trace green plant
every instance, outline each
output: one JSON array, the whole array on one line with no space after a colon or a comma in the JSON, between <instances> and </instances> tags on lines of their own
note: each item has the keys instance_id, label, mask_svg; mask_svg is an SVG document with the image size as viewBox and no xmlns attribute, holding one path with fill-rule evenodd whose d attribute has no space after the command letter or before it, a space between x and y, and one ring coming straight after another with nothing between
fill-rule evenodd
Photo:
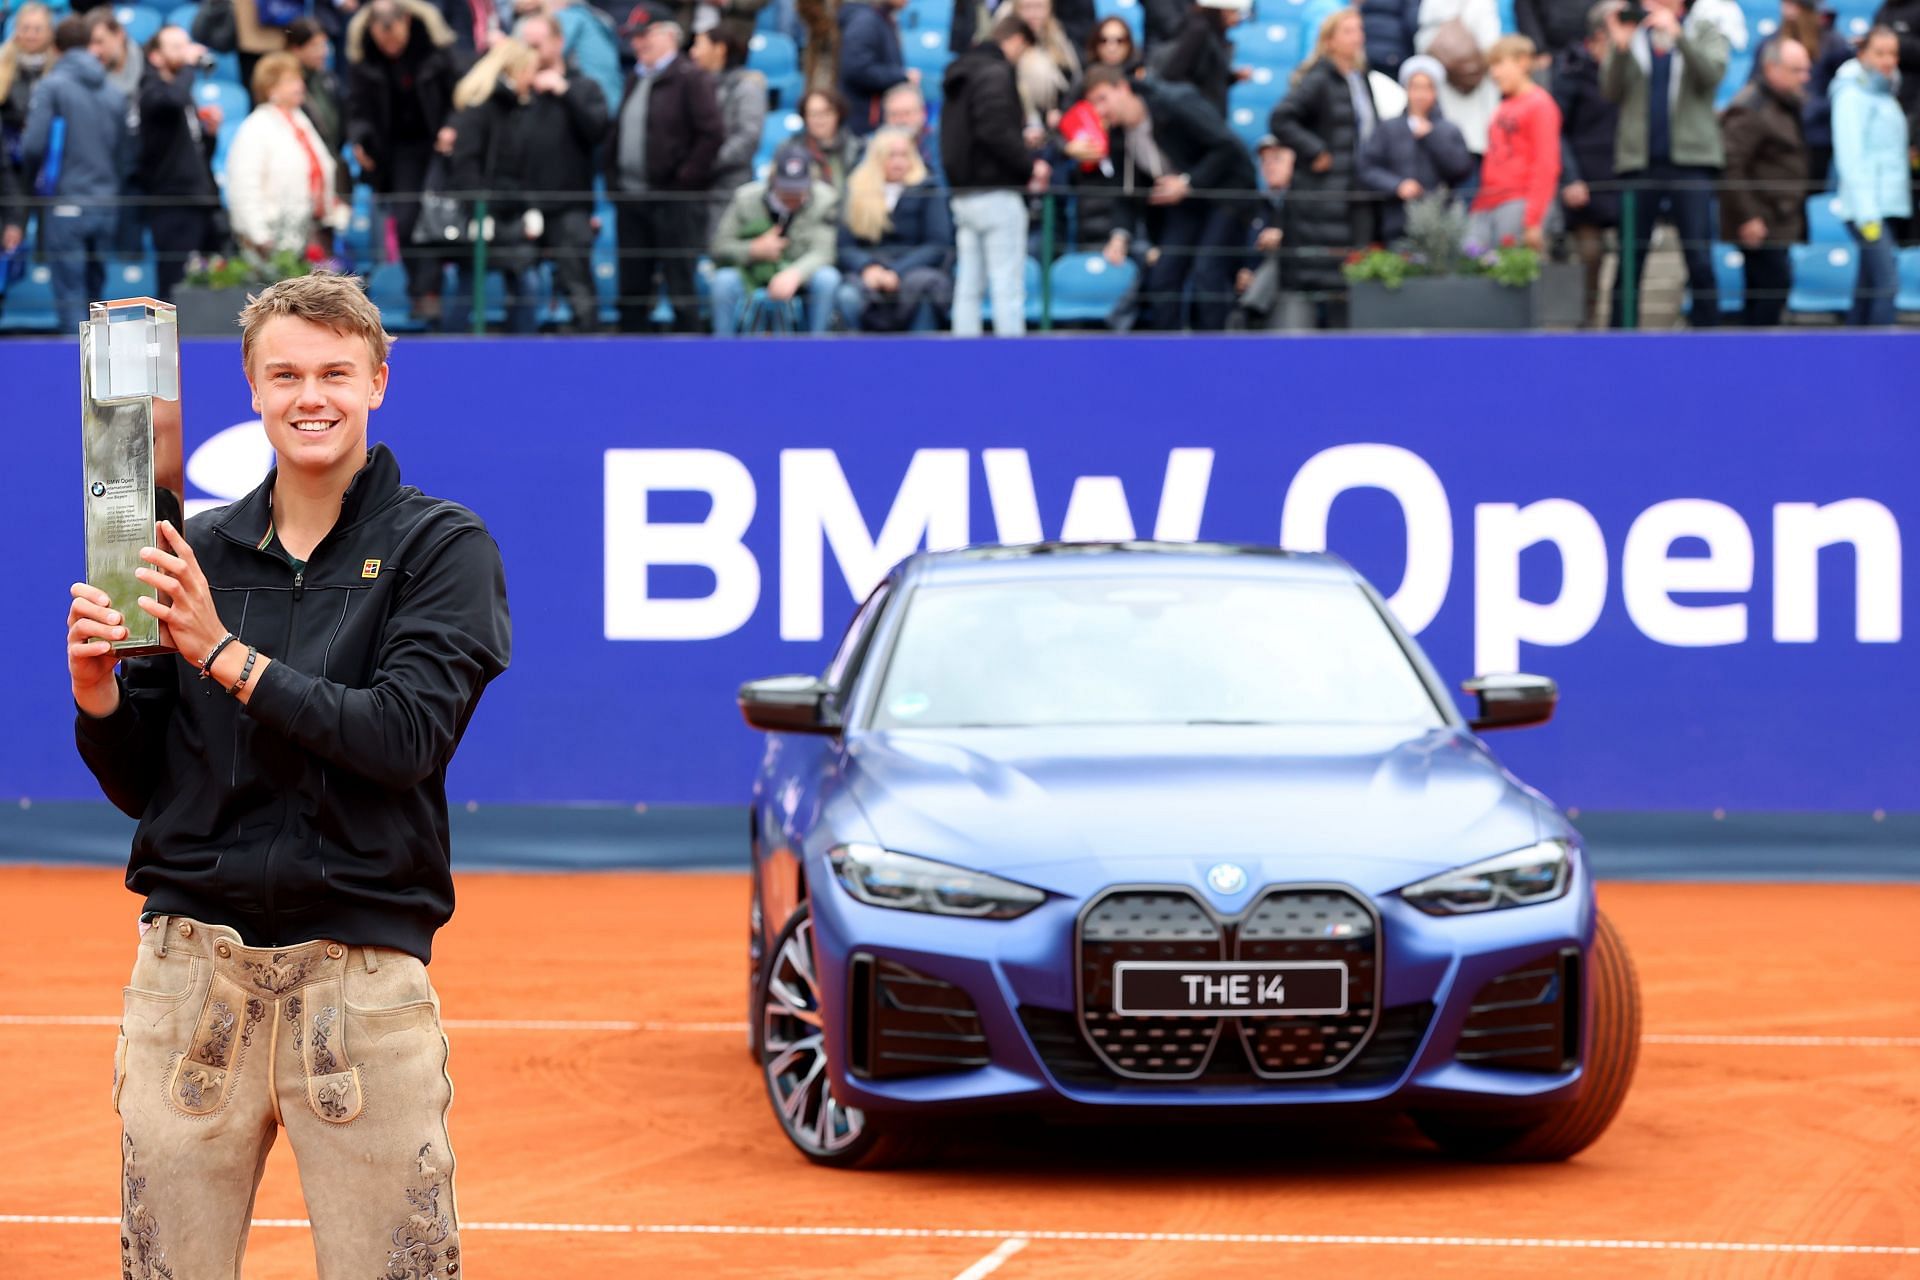
<instances>
[{"instance_id":1,"label":"green plant","mask_svg":"<svg viewBox=\"0 0 1920 1280\"><path fill-rule=\"evenodd\" d=\"M1525 288L1541 275L1540 257L1534 250L1509 241L1491 250L1467 241L1468 211L1445 192L1436 192L1408 203L1406 234L1390 248L1375 247L1349 255L1342 270L1349 282L1377 282L1389 290L1398 289L1409 277L1454 275L1485 276L1506 287Z\"/></svg>"},{"instance_id":2,"label":"green plant","mask_svg":"<svg viewBox=\"0 0 1920 1280\"><path fill-rule=\"evenodd\" d=\"M230 257L218 255L204 259L197 257L190 259L184 283L191 286L213 289L224 289L257 285L264 286L282 279L309 274L314 266L308 259L289 250L281 250L264 263L242 255Z\"/></svg>"}]
</instances>

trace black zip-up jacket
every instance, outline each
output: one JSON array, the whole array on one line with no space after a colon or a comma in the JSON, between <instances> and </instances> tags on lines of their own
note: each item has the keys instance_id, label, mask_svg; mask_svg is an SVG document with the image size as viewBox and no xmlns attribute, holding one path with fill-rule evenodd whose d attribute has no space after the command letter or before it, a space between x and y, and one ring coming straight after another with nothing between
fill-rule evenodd
<instances>
[{"instance_id":1,"label":"black zip-up jacket","mask_svg":"<svg viewBox=\"0 0 1920 1280\"><path fill-rule=\"evenodd\" d=\"M244 706L176 654L131 660L122 666L120 707L107 718L76 717L79 751L113 804L137 819L127 886L146 896L146 910L232 926L248 945L279 946L317 938L395 948L429 960L433 935L453 910L445 772L485 686L509 664L511 639L502 564L495 542L472 511L403 485L395 457L380 444L347 490L338 522L297 574L277 547L260 549L270 528L273 473L245 499L188 520L186 530L226 627L273 659Z\"/></svg>"},{"instance_id":2,"label":"black zip-up jacket","mask_svg":"<svg viewBox=\"0 0 1920 1280\"><path fill-rule=\"evenodd\" d=\"M1031 176L1034 162L1024 139L1024 117L1014 69L1000 48L989 40L960 55L947 66L943 82L944 107L941 113L941 155L951 191L962 194L983 188L1023 188Z\"/></svg>"},{"instance_id":3,"label":"black zip-up jacket","mask_svg":"<svg viewBox=\"0 0 1920 1280\"><path fill-rule=\"evenodd\" d=\"M144 193L156 196L192 197L197 203L216 204L219 192L210 166L216 138L199 127L193 93L195 78L192 68L178 71L170 81L149 65L140 85L137 106L140 121L138 175ZM222 126L238 129L237 122Z\"/></svg>"}]
</instances>

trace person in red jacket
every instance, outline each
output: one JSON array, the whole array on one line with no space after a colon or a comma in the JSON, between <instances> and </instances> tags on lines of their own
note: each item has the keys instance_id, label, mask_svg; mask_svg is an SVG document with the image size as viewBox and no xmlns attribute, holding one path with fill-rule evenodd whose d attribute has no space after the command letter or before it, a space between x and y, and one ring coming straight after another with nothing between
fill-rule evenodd
<instances>
[{"instance_id":1,"label":"person in red jacket","mask_svg":"<svg viewBox=\"0 0 1920 1280\"><path fill-rule=\"evenodd\" d=\"M1536 47L1528 37L1513 34L1496 41L1489 53L1489 72L1503 99L1492 120L1482 168L1480 188L1471 205L1466 240L1488 250L1513 241L1539 252L1544 251L1544 223L1556 191L1560 174L1561 116L1553 97L1530 78Z\"/></svg>"}]
</instances>

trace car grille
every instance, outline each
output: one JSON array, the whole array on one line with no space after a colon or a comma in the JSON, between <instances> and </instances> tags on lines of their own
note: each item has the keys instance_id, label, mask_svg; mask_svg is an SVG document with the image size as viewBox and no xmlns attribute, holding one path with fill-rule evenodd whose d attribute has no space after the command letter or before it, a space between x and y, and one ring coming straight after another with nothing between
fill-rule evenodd
<instances>
[{"instance_id":1,"label":"car grille","mask_svg":"<svg viewBox=\"0 0 1920 1280\"><path fill-rule=\"evenodd\" d=\"M966 1070L988 1065L988 1047L976 1006L961 988L894 962L857 952L850 960L850 1066L855 1076L871 1079L890 1079Z\"/></svg>"},{"instance_id":2,"label":"car grille","mask_svg":"<svg viewBox=\"0 0 1920 1280\"><path fill-rule=\"evenodd\" d=\"M1396 1081L1410 1066L1435 1011L1432 1003L1422 1002L1383 1009L1373 1033L1360 1053L1335 1075L1310 1078L1278 1079L1254 1075L1238 1047L1216 1054L1192 1086L1267 1095L1308 1087L1360 1088ZM1091 1049L1073 1012L1023 1005L1018 1014L1048 1073L1062 1085L1088 1091L1123 1093L1151 1093L1166 1087L1167 1081L1118 1077Z\"/></svg>"},{"instance_id":3,"label":"car grille","mask_svg":"<svg viewBox=\"0 0 1920 1280\"><path fill-rule=\"evenodd\" d=\"M1330 1076L1356 1062L1376 1029L1379 937L1371 906L1343 889L1328 887L1282 887L1266 890L1245 914L1232 920L1217 917L1203 901L1182 887L1118 889L1093 901L1079 923L1077 1026L1080 1044L1105 1078L1177 1081L1245 1075L1268 1080ZM1192 961L1344 961L1348 968L1347 1013L1335 1017L1305 1015L1250 1018L1137 1016L1113 1013L1113 966L1127 960ZM1054 1035L1048 1027L1035 1039L1049 1065L1069 1063L1066 1052L1040 1044L1040 1035Z\"/></svg>"},{"instance_id":4,"label":"car grille","mask_svg":"<svg viewBox=\"0 0 1920 1280\"><path fill-rule=\"evenodd\" d=\"M1569 947L1492 979L1477 991L1461 1032L1455 1056L1462 1063L1495 1069L1557 1073L1571 1069L1578 1061L1581 1000L1580 951Z\"/></svg>"}]
</instances>

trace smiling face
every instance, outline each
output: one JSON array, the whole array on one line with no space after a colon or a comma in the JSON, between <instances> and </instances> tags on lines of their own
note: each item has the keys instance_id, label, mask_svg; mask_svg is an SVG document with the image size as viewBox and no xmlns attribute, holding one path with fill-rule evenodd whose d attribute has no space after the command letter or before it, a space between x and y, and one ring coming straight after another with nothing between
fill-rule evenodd
<instances>
[{"instance_id":1,"label":"smiling face","mask_svg":"<svg viewBox=\"0 0 1920 1280\"><path fill-rule=\"evenodd\" d=\"M1134 49L1130 29L1122 19L1108 18L1101 23L1096 38L1096 53L1098 61L1106 65L1123 66L1133 57Z\"/></svg>"},{"instance_id":2,"label":"smiling face","mask_svg":"<svg viewBox=\"0 0 1920 1280\"><path fill-rule=\"evenodd\" d=\"M247 372L254 403L282 468L315 478L337 476L342 486L365 462L368 413L382 404L389 371L384 363L374 369L367 340L294 315L278 315L266 321L258 333Z\"/></svg>"}]
</instances>

